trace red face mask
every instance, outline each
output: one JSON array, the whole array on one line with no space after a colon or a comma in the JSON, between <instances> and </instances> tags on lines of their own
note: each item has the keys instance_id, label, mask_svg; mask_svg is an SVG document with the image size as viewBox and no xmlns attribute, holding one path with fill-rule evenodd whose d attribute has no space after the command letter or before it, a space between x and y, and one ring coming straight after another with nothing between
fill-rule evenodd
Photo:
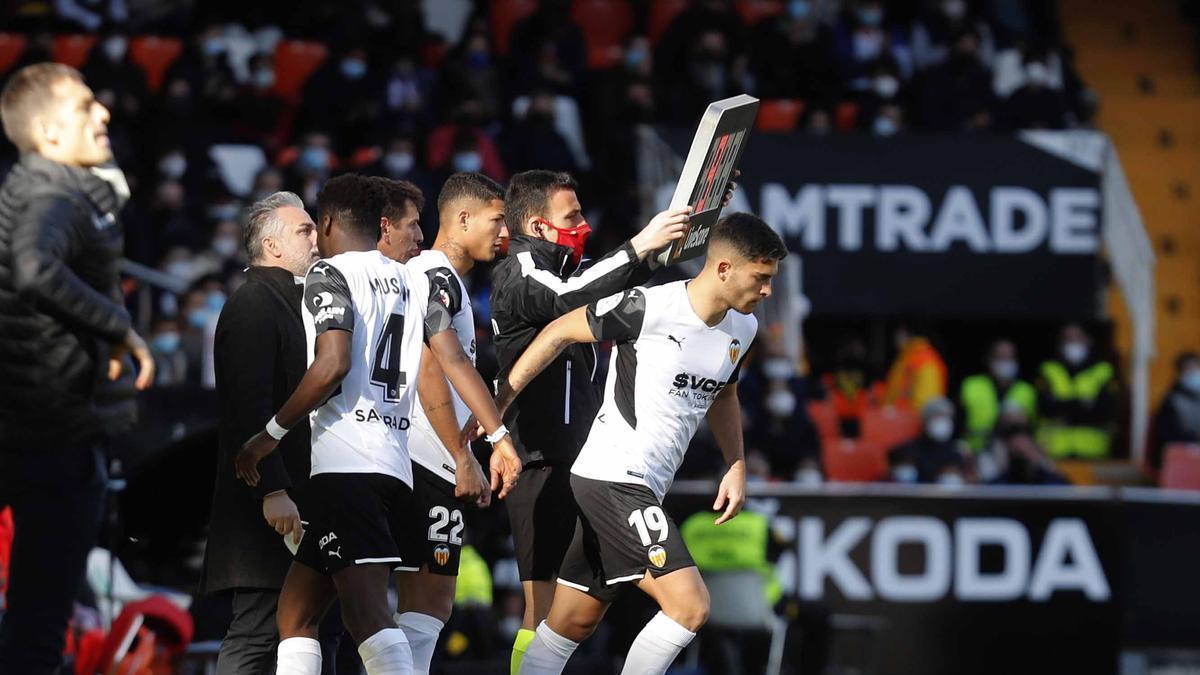
<instances>
[{"instance_id":1,"label":"red face mask","mask_svg":"<svg viewBox=\"0 0 1200 675\"><path fill-rule=\"evenodd\" d=\"M572 264L578 264L582 257L586 241L592 230L586 221L573 228L559 228L543 218L537 218L538 222L553 229L557 235L556 244L572 249Z\"/></svg>"}]
</instances>

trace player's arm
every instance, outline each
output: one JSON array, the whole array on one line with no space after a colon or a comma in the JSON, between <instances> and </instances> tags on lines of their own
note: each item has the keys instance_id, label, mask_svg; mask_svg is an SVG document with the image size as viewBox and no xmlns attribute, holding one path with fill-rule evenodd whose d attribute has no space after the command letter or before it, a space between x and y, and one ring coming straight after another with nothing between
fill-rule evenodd
<instances>
[{"instance_id":1,"label":"player's arm","mask_svg":"<svg viewBox=\"0 0 1200 675\"><path fill-rule=\"evenodd\" d=\"M569 344L597 342L588 323L586 307L580 307L553 321L539 333L509 371L508 378L500 384L496 399L496 405L503 414L522 390L549 365Z\"/></svg>"},{"instance_id":2,"label":"player's arm","mask_svg":"<svg viewBox=\"0 0 1200 675\"><path fill-rule=\"evenodd\" d=\"M418 375L419 398L427 419L441 443L449 451L455 462L455 496L465 501L474 503L481 509L489 505L491 496L487 478L463 437L459 428L452 395L449 384L437 358L426 346Z\"/></svg>"},{"instance_id":3,"label":"player's arm","mask_svg":"<svg viewBox=\"0 0 1200 675\"><path fill-rule=\"evenodd\" d=\"M731 519L739 513L745 503L746 481L741 412L737 392L737 383L734 381L727 384L711 405L706 416L710 428L727 464L728 468L720 483L713 509L722 512L715 522L717 526Z\"/></svg>"}]
</instances>

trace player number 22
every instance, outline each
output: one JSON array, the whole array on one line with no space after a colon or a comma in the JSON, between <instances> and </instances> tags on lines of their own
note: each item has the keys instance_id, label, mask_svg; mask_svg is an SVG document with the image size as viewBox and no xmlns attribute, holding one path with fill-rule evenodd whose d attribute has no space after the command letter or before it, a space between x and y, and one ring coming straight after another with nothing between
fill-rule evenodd
<instances>
[{"instance_id":1,"label":"player number 22","mask_svg":"<svg viewBox=\"0 0 1200 675\"><path fill-rule=\"evenodd\" d=\"M636 528L643 545L648 546L652 543L650 530L657 532L657 542L661 543L668 538L668 524L665 515L659 506L650 506L643 510L634 510L630 515L628 521L630 525Z\"/></svg>"},{"instance_id":2,"label":"player number 22","mask_svg":"<svg viewBox=\"0 0 1200 675\"><path fill-rule=\"evenodd\" d=\"M462 545L461 533L464 528L463 516L459 509L450 510L443 506L435 505L429 510L429 517L435 520L428 530L428 540L433 541L448 542L454 545ZM451 522L455 523L447 535L443 531Z\"/></svg>"}]
</instances>

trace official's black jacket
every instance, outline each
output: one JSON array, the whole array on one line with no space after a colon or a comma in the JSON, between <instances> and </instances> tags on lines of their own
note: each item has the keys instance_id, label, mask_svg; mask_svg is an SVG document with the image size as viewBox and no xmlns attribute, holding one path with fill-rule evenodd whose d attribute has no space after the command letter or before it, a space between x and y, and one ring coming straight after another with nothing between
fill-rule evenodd
<instances>
[{"instance_id":1,"label":"official's black jacket","mask_svg":"<svg viewBox=\"0 0 1200 675\"><path fill-rule=\"evenodd\" d=\"M524 235L516 235L510 240L508 256L493 267L490 305L499 367L498 380L503 381L517 359L546 324L580 306L644 282L652 274L647 264L641 263L628 242L611 253L576 270L571 269L569 248ZM596 379L597 354L593 344L573 344L531 382L513 404L506 420L522 462L572 462L586 438L601 402Z\"/></svg>"},{"instance_id":2,"label":"official's black jacket","mask_svg":"<svg viewBox=\"0 0 1200 675\"><path fill-rule=\"evenodd\" d=\"M286 269L270 267L250 267L245 284L233 293L223 308L217 324L214 345L214 368L218 395L219 437L216 477L202 589L208 593L233 588L280 588L291 558L280 536L266 522L262 513L262 496L284 488L299 506L301 518L305 519L302 490L310 474L310 431L307 419L291 429L274 451L259 463L260 483L252 489L236 478L232 460L244 442L260 431L293 392L306 370L306 339L300 311L303 288Z\"/></svg>"},{"instance_id":3,"label":"official's black jacket","mask_svg":"<svg viewBox=\"0 0 1200 675\"><path fill-rule=\"evenodd\" d=\"M73 443L102 434L102 422L93 403L97 388L105 374L110 344L120 342L132 324L121 301L117 265L124 239L115 214L117 201L112 187L90 171L53 162L34 153L24 153L0 187L0 451L22 451L48 443Z\"/></svg>"}]
</instances>

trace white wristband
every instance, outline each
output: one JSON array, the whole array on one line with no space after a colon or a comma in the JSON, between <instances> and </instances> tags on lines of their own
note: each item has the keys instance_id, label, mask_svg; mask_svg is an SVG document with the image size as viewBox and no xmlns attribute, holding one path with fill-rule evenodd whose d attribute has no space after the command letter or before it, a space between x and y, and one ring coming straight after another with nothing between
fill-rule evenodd
<instances>
[{"instance_id":1,"label":"white wristband","mask_svg":"<svg viewBox=\"0 0 1200 675\"><path fill-rule=\"evenodd\" d=\"M278 424L274 415L267 423L265 429L266 433L275 440L282 440L289 430Z\"/></svg>"},{"instance_id":2,"label":"white wristband","mask_svg":"<svg viewBox=\"0 0 1200 675\"><path fill-rule=\"evenodd\" d=\"M491 444L495 444L509 434L509 430L503 424L495 430L492 434L485 436L484 440Z\"/></svg>"}]
</instances>

